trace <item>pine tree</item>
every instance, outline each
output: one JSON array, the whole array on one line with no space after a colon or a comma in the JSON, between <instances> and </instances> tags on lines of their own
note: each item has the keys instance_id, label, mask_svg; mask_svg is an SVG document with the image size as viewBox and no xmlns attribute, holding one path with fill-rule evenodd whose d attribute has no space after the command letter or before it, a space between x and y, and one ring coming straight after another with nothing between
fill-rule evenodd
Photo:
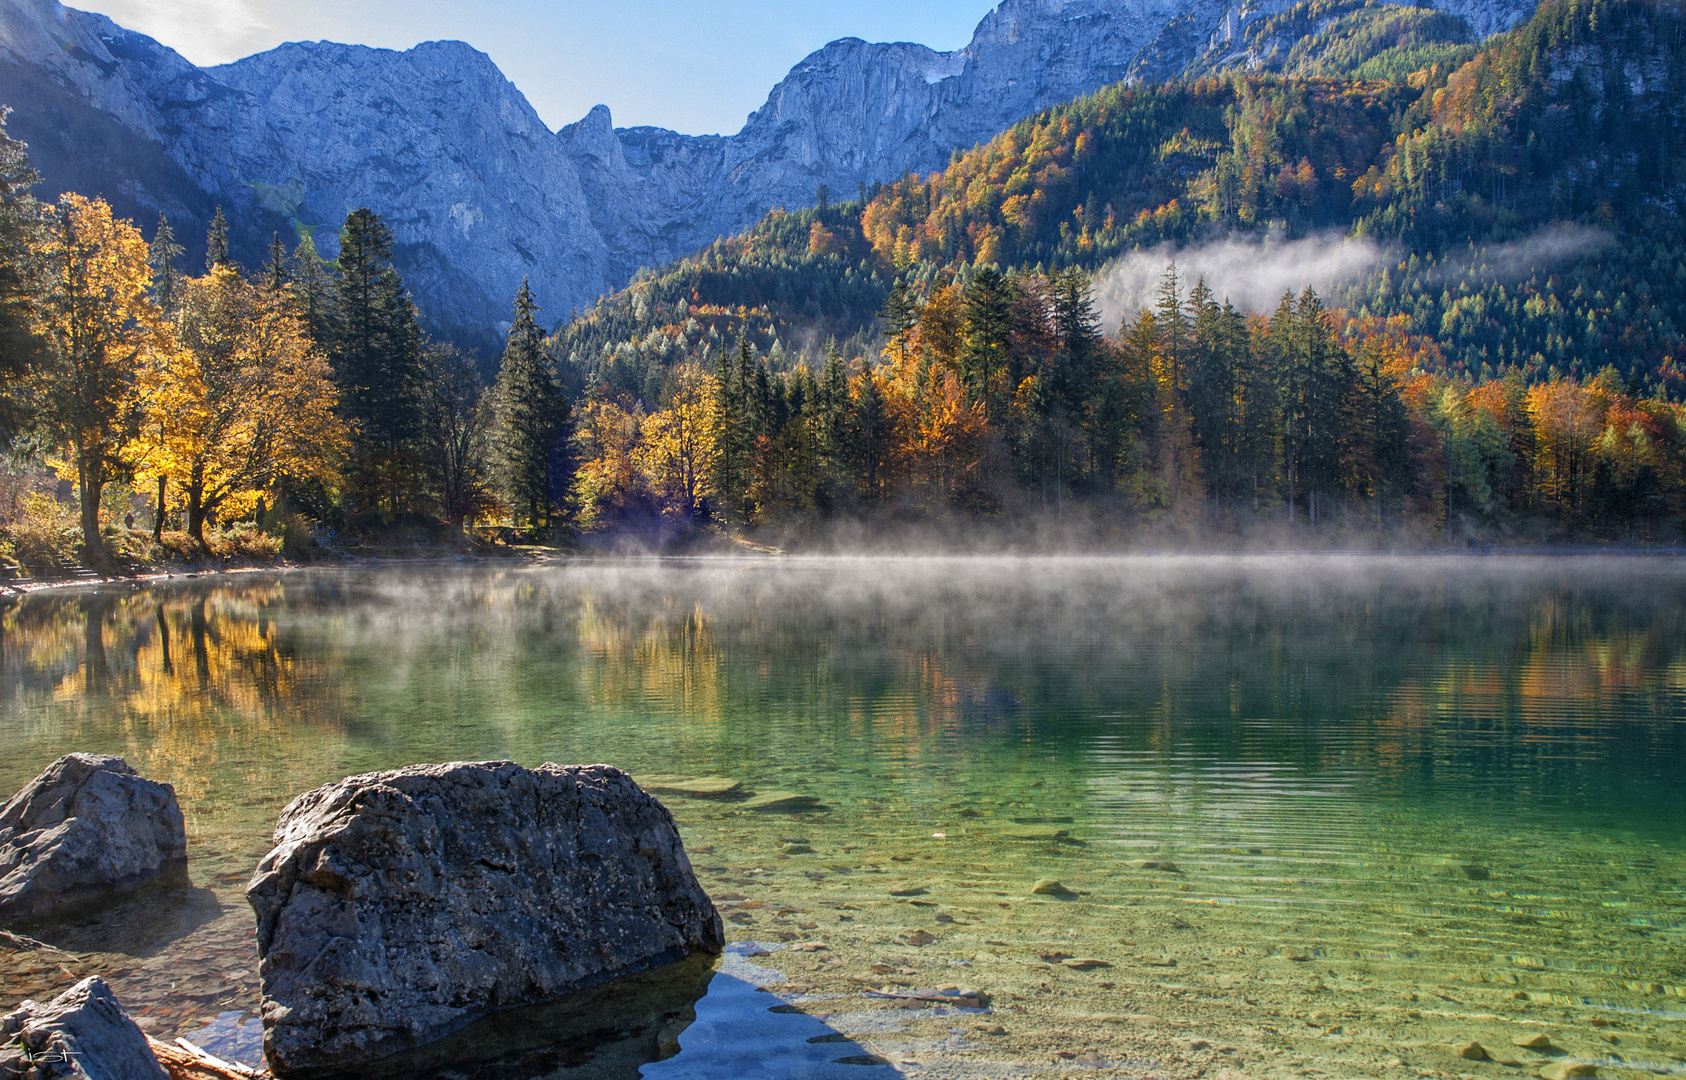
<instances>
[{"instance_id":1,"label":"pine tree","mask_svg":"<svg viewBox=\"0 0 1686 1080\"><path fill-rule=\"evenodd\" d=\"M740 520L744 490L747 486L744 436L746 416L743 376L749 365L749 345L747 337L740 337L737 356L722 349L716 371L713 444L714 449L711 473L713 507L717 515L728 522Z\"/></svg>"},{"instance_id":2,"label":"pine tree","mask_svg":"<svg viewBox=\"0 0 1686 1080\"><path fill-rule=\"evenodd\" d=\"M45 358L44 342L35 330L34 309L44 287L38 254L45 224L41 209L28 192L39 178L30 165L25 144L7 136L4 123L10 110L0 105L0 440L9 439L22 423L23 413L16 396L19 382Z\"/></svg>"},{"instance_id":3,"label":"pine tree","mask_svg":"<svg viewBox=\"0 0 1686 1080\"><path fill-rule=\"evenodd\" d=\"M181 274L174 264L174 260L183 254L184 248L175 241L172 228L165 215L161 212L154 237L149 248L149 259L153 296L161 310L173 317L179 306L183 288Z\"/></svg>"},{"instance_id":4,"label":"pine tree","mask_svg":"<svg viewBox=\"0 0 1686 1080\"><path fill-rule=\"evenodd\" d=\"M525 510L529 528L544 528L553 523L555 510L563 490L553 486L556 454L567 433L570 406L552 377L543 349L543 334L536 322L537 306L525 277L514 299L514 316L496 384L497 442L502 485L512 505Z\"/></svg>"},{"instance_id":5,"label":"pine tree","mask_svg":"<svg viewBox=\"0 0 1686 1080\"><path fill-rule=\"evenodd\" d=\"M1320 518L1320 501L1340 484L1340 434L1343 404L1352 378L1352 362L1334 332L1320 298L1309 286L1301 295L1295 312L1297 335L1303 344L1297 352L1303 363L1301 424L1303 435L1300 468L1307 492L1309 521L1315 528Z\"/></svg>"},{"instance_id":6,"label":"pine tree","mask_svg":"<svg viewBox=\"0 0 1686 1080\"><path fill-rule=\"evenodd\" d=\"M207 234L206 269L209 271L231 262L227 224L222 206L218 206Z\"/></svg>"},{"instance_id":7,"label":"pine tree","mask_svg":"<svg viewBox=\"0 0 1686 1080\"><path fill-rule=\"evenodd\" d=\"M328 349L340 384L344 409L356 425L360 440L352 477L366 500L388 516L398 513L406 497L412 494L424 470L415 458L423 418L421 404L421 337L414 308L391 261L393 238L389 229L368 209L358 209L348 216L341 233L340 273L335 283Z\"/></svg>"},{"instance_id":8,"label":"pine tree","mask_svg":"<svg viewBox=\"0 0 1686 1080\"><path fill-rule=\"evenodd\" d=\"M1055 391L1067 409L1074 414L1080 411L1090 380L1090 369L1098 356L1101 342L1099 319L1094 307L1090 278L1081 269L1072 268L1055 277L1053 300L1053 320L1058 339L1058 351L1055 372Z\"/></svg>"},{"instance_id":9,"label":"pine tree","mask_svg":"<svg viewBox=\"0 0 1686 1080\"><path fill-rule=\"evenodd\" d=\"M823 474L827 508L834 504L846 490L849 466L855 455L852 426L850 422L851 406L847 368L834 339L828 343L825 365L818 389L818 448Z\"/></svg>"},{"instance_id":10,"label":"pine tree","mask_svg":"<svg viewBox=\"0 0 1686 1080\"><path fill-rule=\"evenodd\" d=\"M1180 395L1184 392L1191 330L1180 292L1180 280L1174 260L1168 266L1162 281L1156 308L1156 319L1161 335L1161 350L1169 369L1173 392Z\"/></svg>"},{"instance_id":11,"label":"pine tree","mask_svg":"<svg viewBox=\"0 0 1686 1080\"><path fill-rule=\"evenodd\" d=\"M898 279L893 285L879 314L883 322L885 332L895 347L898 361L905 359L907 346L912 332L919 324L920 306L917 296L904 280Z\"/></svg>"},{"instance_id":12,"label":"pine tree","mask_svg":"<svg viewBox=\"0 0 1686 1080\"><path fill-rule=\"evenodd\" d=\"M1014 290L1007 278L992 266L979 271L965 289L960 371L970 402L984 402L986 414L993 425L999 426L1005 417L1011 394L1009 371Z\"/></svg>"},{"instance_id":13,"label":"pine tree","mask_svg":"<svg viewBox=\"0 0 1686 1080\"><path fill-rule=\"evenodd\" d=\"M1187 366L1187 398L1192 432L1199 455L1210 498L1226 501L1235 494L1234 448L1235 359L1224 313L1202 276L1189 296L1188 309L1192 316Z\"/></svg>"},{"instance_id":14,"label":"pine tree","mask_svg":"<svg viewBox=\"0 0 1686 1080\"><path fill-rule=\"evenodd\" d=\"M886 465L891 434L889 412L875 373L869 370L858 376L853 418L856 473L867 501L879 501L888 478Z\"/></svg>"},{"instance_id":15,"label":"pine tree","mask_svg":"<svg viewBox=\"0 0 1686 1080\"><path fill-rule=\"evenodd\" d=\"M335 283L317 252L313 239L307 234L300 240L291 257L288 274L294 302L312 337L320 344L326 345L331 338L334 322L332 317Z\"/></svg>"},{"instance_id":16,"label":"pine tree","mask_svg":"<svg viewBox=\"0 0 1686 1080\"><path fill-rule=\"evenodd\" d=\"M287 287L290 281L285 250L277 232L272 234L265 284L268 290L273 293L279 293Z\"/></svg>"}]
</instances>

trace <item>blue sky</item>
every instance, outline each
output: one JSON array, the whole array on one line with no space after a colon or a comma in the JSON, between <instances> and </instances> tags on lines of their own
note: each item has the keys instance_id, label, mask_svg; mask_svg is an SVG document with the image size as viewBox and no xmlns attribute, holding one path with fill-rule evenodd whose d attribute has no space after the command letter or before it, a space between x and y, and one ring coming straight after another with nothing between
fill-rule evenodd
<instances>
[{"instance_id":1,"label":"blue sky","mask_svg":"<svg viewBox=\"0 0 1686 1080\"><path fill-rule=\"evenodd\" d=\"M822 44L840 37L914 41L945 50L966 45L976 24L994 5L993 0L724 0L709 2L670 0L203 0L71 0L68 5L106 14L125 27L149 34L201 66L222 63L294 40L331 40L402 49L429 39L461 39L488 53L552 128L580 119L595 103L608 104L618 126L653 124L695 134L736 131L790 67Z\"/></svg>"}]
</instances>

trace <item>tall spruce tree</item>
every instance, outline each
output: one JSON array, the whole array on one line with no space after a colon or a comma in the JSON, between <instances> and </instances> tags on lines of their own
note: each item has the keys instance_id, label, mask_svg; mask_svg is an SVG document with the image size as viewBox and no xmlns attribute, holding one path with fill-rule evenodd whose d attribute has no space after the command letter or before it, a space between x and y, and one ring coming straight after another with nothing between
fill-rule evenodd
<instances>
[{"instance_id":1,"label":"tall spruce tree","mask_svg":"<svg viewBox=\"0 0 1686 1080\"><path fill-rule=\"evenodd\" d=\"M883 322L885 332L897 349L897 359L903 359L913 330L919 325L920 305L917 294L904 280L898 278L890 290L879 314Z\"/></svg>"},{"instance_id":2,"label":"tall spruce tree","mask_svg":"<svg viewBox=\"0 0 1686 1080\"><path fill-rule=\"evenodd\" d=\"M11 439L23 418L17 390L19 382L45 358L45 344L35 330L34 308L44 285L38 252L45 224L41 209L28 191L39 179L29 163L26 144L7 136L4 123L10 110L0 106L0 441Z\"/></svg>"},{"instance_id":3,"label":"tall spruce tree","mask_svg":"<svg viewBox=\"0 0 1686 1080\"><path fill-rule=\"evenodd\" d=\"M307 234L299 242L293 252L288 269L288 276L296 309L313 337L319 345L327 346L333 334L333 321L332 317L335 283L318 253L312 237Z\"/></svg>"},{"instance_id":4,"label":"tall spruce tree","mask_svg":"<svg viewBox=\"0 0 1686 1080\"><path fill-rule=\"evenodd\" d=\"M223 209L219 204L207 234L207 248L205 262L207 272L231 262L227 224Z\"/></svg>"},{"instance_id":5,"label":"tall spruce tree","mask_svg":"<svg viewBox=\"0 0 1686 1080\"><path fill-rule=\"evenodd\" d=\"M290 280L285 249L277 232L272 234L272 240L269 249L269 258L265 273L265 287L272 292L280 292L286 288Z\"/></svg>"},{"instance_id":6,"label":"tall spruce tree","mask_svg":"<svg viewBox=\"0 0 1686 1080\"><path fill-rule=\"evenodd\" d=\"M424 473L415 458L422 427L422 341L415 310L391 261L393 234L372 211L360 208L349 215L341 232L340 273L335 283L328 349L342 393L342 407L357 426L358 440L352 478L363 499L389 517L398 513Z\"/></svg>"},{"instance_id":7,"label":"tall spruce tree","mask_svg":"<svg viewBox=\"0 0 1686 1080\"><path fill-rule=\"evenodd\" d=\"M184 247L175 241L173 230L165 215L161 212L149 251L153 297L167 315L174 316L180 305L182 292L182 275L173 262L184 253Z\"/></svg>"},{"instance_id":8,"label":"tall spruce tree","mask_svg":"<svg viewBox=\"0 0 1686 1080\"><path fill-rule=\"evenodd\" d=\"M563 492L553 489L554 458L567 432L571 408L551 374L543 348L543 334L535 320L538 308L525 277L514 299L514 316L496 384L497 444L501 484L511 504L525 512L529 528L545 528L554 523L556 506Z\"/></svg>"},{"instance_id":9,"label":"tall spruce tree","mask_svg":"<svg viewBox=\"0 0 1686 1080\"><path fill-rule=\"evenodd\" d=\"M965 290L960 370L970 401L984 403L986 413L992 424L999 426L1005 417L1011 394L1009 367L1014 292L1011 282L992 266L978 271Z\"/></svg>"},{"instance_id":10,"label":"tall spruce tree","mask_svg":"<svg viewBox=\"0 0 1686 1080\"><path fill-rule=\"evenodd\" d=\"M747 452L744 437L746 426L746 404L743 374L749 367L750 347L746 336L740 336L737 354L722 349L716 372L713 444L714 448L711 476L713 511L725 521L740 520L744 492L746 488Z\"/></svg>"},{"instance_id":11,"label":"tall spruce tree","mask_svg":"<svg viewBox=\"0 0 1686 1080\"><path fill-rule=\"evenodd\" d=\"M1235 495L1235 358L1225 315L1203 277L1198 278L1187 303L1192 322L1187 365L1187 397L1191 426L1209 496L1216 501L1227 501Z\"/></svg>"},{"instance_id":12,"label":"tall spruce tree","mask_svg":"<svg viewBox=\"0 0 1686 1080\"><path fill-rule=\"evenodd\" d=\"M825 366L819 384L818 442L828 508L843 497L848 487L849 466L855 456L848 371L840 351L834 339L828 343Z\"/></svg>"},{"instance_id":13,"label":"tall spruce tree","mask_svg":"<svg viewBox=\"0 0 1686 1080\"><path fill-rule=\"evenodd\" d=\"M1186 388L1186 366L1189 360L1191 329L1180 290L1181 282L1174 261L1169 264L1163 277L1156 307L1156 321L1161 334L1160 348L1169 371L1174 392L1180 396Z\"/></svg>"}]
</instances>

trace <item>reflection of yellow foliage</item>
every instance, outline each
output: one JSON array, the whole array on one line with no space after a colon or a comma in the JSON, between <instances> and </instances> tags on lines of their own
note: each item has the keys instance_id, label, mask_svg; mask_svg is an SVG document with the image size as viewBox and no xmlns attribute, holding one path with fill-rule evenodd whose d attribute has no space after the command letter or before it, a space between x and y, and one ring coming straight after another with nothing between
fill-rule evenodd
<instances>
[{"instance_id":1,"label":"reflection of yellow foliage","mask_svg":"<svg viewBox=\"0 0 1686 1080\"><path fill-rule=\"evenodd\" d=\"M690 606L661 611L646 620L623 608L604 610L594 596L582 596L574 625L584 652L597 662L589 669L589 698L601 706L651 701L693 720L718 720L725 681L723 661L710 620L700 608Z\"/></svg>"},{"instance_id":2,"label":"reflection of yellow foliage","mask_svg":"<svg viewBox=\"0 0 1686 1080\"><path fill-rule=\"evenodd\" d=\"M192 828L199 805L237 794L228 787L244 780L279 799L314 781L323 736L338 745L339 690L322 669L327 658L302 661L279 640L279 629L268 613L285 598L281 583L232 584L186 593L36 598L8 613L4 626L7 670L26 686L34 684L51 696L58 743L94 744L124 755L140 772L175 785ZM300 678L300 664L311 663L311 677Z\"/></svg>"}]
</instances>

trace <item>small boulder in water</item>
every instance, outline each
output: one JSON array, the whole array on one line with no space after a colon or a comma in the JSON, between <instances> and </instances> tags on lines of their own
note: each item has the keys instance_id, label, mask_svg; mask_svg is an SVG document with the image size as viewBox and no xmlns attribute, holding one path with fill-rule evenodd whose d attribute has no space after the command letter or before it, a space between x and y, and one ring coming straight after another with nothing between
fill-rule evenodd
<instances>
[{"instance_id":1,"label":"small boulder in water","mask_svg":"<svg viewBox=\"0 0 1686 1080\"><path fill-rule=\"evenodd\" d=\"M169 1080L169 1075L154 1054L146 1036L122 1008L107 983L96 977L82 980L45 1006L27 1000L0 1021L0 1077L42 1077L54 1080Z\"/></svg>"},{"instance_id":2,"label":"small boulder in water","mask_svg":"<svg viewBox=\"0 0 1686 1080\"><path fill-rule=\"evenodd\" d=\"M59 911L102 901L167 875L184 871L187 859L184 821L173 787L140 777L121 757L75 753L58 758L0 809L0 925L47 917Z\"/></svg>"},{"instance_id":3,"label":"small boulder in water","mask_svg":"<svg viewBox=\"0 0 1686 1080\"><path fill-rule=\"evenodd\" d=\"M1061 898L1075 897L1077 894L1066 887L1058 879L1044 878L1035 882L1030 890L1033 895L1043 895Z\"/></svg>"}]
</instances>

